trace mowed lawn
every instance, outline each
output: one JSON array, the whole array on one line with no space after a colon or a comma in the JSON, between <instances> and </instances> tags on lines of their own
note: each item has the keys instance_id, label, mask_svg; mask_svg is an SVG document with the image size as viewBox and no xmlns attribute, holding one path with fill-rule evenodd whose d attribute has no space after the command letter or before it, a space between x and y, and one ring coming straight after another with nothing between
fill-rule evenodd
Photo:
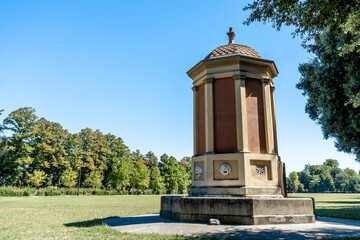
<instances>
[{"instance_id":1,"label":"mowed lawn","mask_svg":"<svg viewBox=\"0 0 360 240\"><path fill-rule=\"evenodd\" d=\"M115 217L123 217L144 214L148 214L159 213L160 207L160 195L145 195L137 196L131 195L129 196L80 196L26 197L0 197L0 239L186 239L180 237L156 235L153 234L149 235L125 234L119 232L101 224L100 219ZM320 216L339 217L343 218L360 219L360 194L290 194L291 197L314 197L316 201L317 214Z\"/></svg>"},{"instance_id":2,"label":"mowed lawn","mask_svg":"<svg viewBox=\"0 0 360 240\"><path fill-rule=\"evenodd\" d=\"M289 194L289 197L312 197L315 199L316 213L319 216L331 217L340 218L360 220L360 194L349 194L327 193L295 193L293 194Z\"/></svg>"},{"instance_id":3,"label":"mowed lawn","mask_svg":"<svg viewBox=\"0 0 360 240\"><path fill-rule=\"evenodd\" d=\"M99 219L118 217L132 216L142 214L148 214L159 213L160 207L160 195L146 195L138 196L130 195L128 196L60 196L38 197L33 196L29 197L0 197L0 239L173 239L175 237L155 235L147 235L123 234L102 224Z\"/></svg>"}]
</instances>

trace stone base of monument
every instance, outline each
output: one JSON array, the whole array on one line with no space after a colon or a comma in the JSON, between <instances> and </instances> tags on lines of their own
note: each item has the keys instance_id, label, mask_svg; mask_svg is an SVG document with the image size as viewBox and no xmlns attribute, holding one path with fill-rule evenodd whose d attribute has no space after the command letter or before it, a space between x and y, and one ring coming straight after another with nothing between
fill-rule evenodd
<instances>
[{"instance_id":1,"label":"stone base of monument","mask_svg":"<svg viewBox=\"0 0 360 240\"><path fill-rule=\"evenodd\" d=\"M315 223L314 202L313 198L277 198L255 197L210 196L163 196L161 199L161 206L160 217L167 218L187 222L204 222L208 223L210 219L219 219L222 224L243 224L254 225L277 224Z\"/></svg>"}]
</instances>

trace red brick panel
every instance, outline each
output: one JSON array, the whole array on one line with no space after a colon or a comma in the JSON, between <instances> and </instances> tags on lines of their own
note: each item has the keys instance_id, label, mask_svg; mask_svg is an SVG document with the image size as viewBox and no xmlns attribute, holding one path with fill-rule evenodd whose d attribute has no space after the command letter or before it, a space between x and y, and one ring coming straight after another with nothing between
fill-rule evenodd
<instances>
[{"instance_id":1,"label":"red brick panel","mask_svg":"<svg viewBox=\"0 0 360 240\"><path fill-rule=\"evenodd\" d=\"M200 85L198 90L197 97L197 111L196 115L197 121L196 119L197 125L197 155L202 155L204 154L206 150L205 146L205 90L204 85Z\"/></svg>"},{"instance_id":2,"label":"red brick panel","mask_svg":"<svg viewBox=\"0 0 360 240\"><path fill-rule=\"evenodd\" d=\"M214 124L214 149L216 153L229 153L236 152L237 148L236 120L235 95L235 83L233 78L224 78L220 79L216 79L213 83L213 102Z\"/></svg>"},{"instance_id":3,"label":"red brick panel","mask_svg":"<svg viewBox=\"0 0 360 240\"><path fill-rule=\"evenodd\" d=\"M248 133L249 151L252 153L266 153L265 125L264 118L264 110L263 99L262 84L261 80L253 79L246 79L245 83L246 91L246 105L247 111Z\"/></svg>"}]
</instances>

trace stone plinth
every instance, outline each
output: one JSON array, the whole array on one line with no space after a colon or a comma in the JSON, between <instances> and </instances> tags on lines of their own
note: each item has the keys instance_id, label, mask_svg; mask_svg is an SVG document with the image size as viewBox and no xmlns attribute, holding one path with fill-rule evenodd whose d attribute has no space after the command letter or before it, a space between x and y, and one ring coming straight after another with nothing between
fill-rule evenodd
<instances>
[{"instance_id":1,"label":"stone plinth","mask_svg":"<svg viewBox=\"0 0 360 240\"><path fill-rule=\"evenodd\" d=\"M230 224L247 224L251 225L268 224L282 224L305 223L315 223L314 203L312 198L272 198L250 197L228 197L206 196L202 197L182 196L163 196L161 199L161 207L160 216L166 218L188 222L208 222L212 218L219 219L221 223Z\"/></svg>"}]
</instances>

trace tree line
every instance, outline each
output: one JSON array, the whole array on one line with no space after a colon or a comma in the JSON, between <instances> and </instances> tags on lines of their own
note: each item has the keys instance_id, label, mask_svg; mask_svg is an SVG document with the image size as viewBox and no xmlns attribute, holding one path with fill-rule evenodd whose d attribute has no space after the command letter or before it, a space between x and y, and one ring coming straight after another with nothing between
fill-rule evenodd
<instances>
[{"instance_id":1,"label":"tree line","mask_svg":"<svg viewBox=\"0 0 360 240\"><path fill-rule=\"evenodd\" d=\"M178 161L175 157L164 154L159 159L152 151L142 154L139 150L131 151L121 138L109 133L105 134L98 130L93 130L89 128L82 129L79 133L72 134L58 123L52 122L36 116L34 108L24 107L12 112L5 118L0 126L0 186L29 187L60 187L73 188L79 185L83 188L96 188L126 190L140 190L151 189L155 192L166 191L173 193L187 191L191 185L191 157L185 157ZM360 177L352 168L340 169L338 161L333 159L328 159L321 165L306 165L303 171L290 173L287 179L287 188L289 192L360 192Z\"/></svg>"},{"instance_id":2,"label":"tree line","mask_svg":"<svg viewBox=\"0 0 360 240\"><path fill-rule=\"evenodd\" d=\"M164 154L159 159L152 151L142 154L139 150L131 151L125 144L122 138L109 133L105 134L98 130L93 130L89 128L82 129L79 133L72 134L58 123L49 121L44 118L37 118L35 109L30 107L24 107L11 112L3 121L0 127L0 186L31 187L75 187L80 183L81 187L115 189L124 190L137 189L141 190L151 189L155 192L166 190L170 192L179 192L189 190L191 183L191 157L185 157L178 161L175 157Z\"/></svg>"},{"instance_id":3,"label":"tree line","mask_svg":"<svg viewBox=\"0 0 360 240\"><path fill-rule=\"evenodd\" d=\"M360 192L360 176L352 169L348 168L344 169L340 169L338 161L333 159L328 159L321 165L313 165L307 164L302 172L298 172L294 171L290 173L287 179L287 186L288 192Z\"/></svg>"}]
</instances>

